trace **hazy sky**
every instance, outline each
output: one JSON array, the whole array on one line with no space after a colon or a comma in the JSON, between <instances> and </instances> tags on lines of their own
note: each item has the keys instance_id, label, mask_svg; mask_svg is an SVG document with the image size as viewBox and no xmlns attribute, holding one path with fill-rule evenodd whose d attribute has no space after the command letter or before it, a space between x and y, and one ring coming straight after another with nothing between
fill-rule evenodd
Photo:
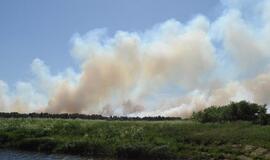
<instances>
[{"instance_id":1,"label":"hazy sky","mask_svg":"<svg viewBox=\"0 0 270 160\"><path fill-rule=\"evenodd\" d=\"M236 101L244 100L270 105L270 0L157 0L99 0L95 1L65 0L48 0L44 1L30 0L19 1L3 0L0 3L0 111L35 112L48 112L59 113L64 112L112 115L147 116L177 116L188 117L195 111L201 110L212 105L221 105Z\"/></svg>"},{"instance_id":2,"label":"hazy sky","mask_svg":"<svg viewBox=\"0 0 270 160\"><path fill-rule=\"evenodd\" d=\"M199 14L204 14L210 19L216 17L221 11L219 10L220 2L217 0L203 0L203 2L196 0L48 0L44 1L38 0L0 0L0 79L5 81L12 86L17 80L27 80L31 75L30 64L34 58L39 58L46 62L51 68L52 72L58 72L69 66L77 67L76 62L70 57L70 50L71 46L70 41L71 37L76 33L83 34L96 28L107 28L109 33L113 35L116 30L135 31L143 31L150 28L155 24L160 23L168 19L173 18L182 22L189 20Z\"/></svg>"}]
</instances>

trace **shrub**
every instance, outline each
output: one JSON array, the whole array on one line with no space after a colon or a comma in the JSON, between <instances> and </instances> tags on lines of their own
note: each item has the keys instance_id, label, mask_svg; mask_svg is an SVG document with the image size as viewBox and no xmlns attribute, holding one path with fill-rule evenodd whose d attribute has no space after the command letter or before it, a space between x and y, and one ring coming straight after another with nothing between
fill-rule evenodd
<instances>
[{"instance_id":1,"label":"shrub","mask_svg":"<svg viewBox=\"0 0 270 160\"><path fill-rule=\"evenodd\" d=\"M239 103L231 102L230 104L222 106L213 106L205 109L205 110L195 113L193 113L192 118L199 121L204 123L207 122L216 122L235 121L240 120L257 122L261 124L267 124L268 122L268 118L266 117L270 117L266 114L266 105L260 105L253 103L251 103L244 101L237 102Z\"/></svg>"}]
</instances>

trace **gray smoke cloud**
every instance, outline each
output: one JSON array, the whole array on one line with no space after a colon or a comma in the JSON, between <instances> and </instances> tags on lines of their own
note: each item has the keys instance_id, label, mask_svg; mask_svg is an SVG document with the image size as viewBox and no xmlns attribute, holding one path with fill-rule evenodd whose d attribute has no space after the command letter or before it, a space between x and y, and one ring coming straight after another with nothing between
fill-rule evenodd
<instances>
[{"instance_id":1,"label":"gray smoke cloud","mask_svg":"<svg viewBox=\"0 0 270 160\"><path fill-rule=\"evenodd\" d=\"M202 15L197 16L185 24L173 19L168 20L142 32L132 32L118 31L111 37L107 36L106 29L95 29L82 36L77 34L72 38L73 46L71 51L73 58L79 62L80 71L69 68L57 74L52 74L49 67L40 59L33 60L31 67L34 77L30 82L17 82L13 91L5 82L0 81L0 111L6 111L63 113L61 112L113 115L144 116L175 116L188 117L195 111L201 110L211 105L220 105L235 101L246 100L259 103L269 103L270 89L270 45L270 1L266 0L258 2L250 1L236 0L232 1L222 1L224 9L223 14L213 21ZM255 16L257 19L250 18Z\"/></svg>"}]
</instances>

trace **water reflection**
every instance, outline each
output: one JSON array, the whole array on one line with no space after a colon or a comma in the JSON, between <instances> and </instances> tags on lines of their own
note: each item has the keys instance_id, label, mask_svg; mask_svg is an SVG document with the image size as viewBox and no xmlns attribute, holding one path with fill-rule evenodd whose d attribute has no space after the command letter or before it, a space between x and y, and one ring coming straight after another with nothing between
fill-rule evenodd
<instances>
[{"instance_id":1,"label":"water reflection","mask_svg":"<svg viewBox=\"0 0 270 160\"><path fill-rule=\"evenodd\" d=\"M64 155L56 154L47 154L32 152L18 151L12 150L0 149L0 159L3 160L94 160L90 158L85 158L77 156Z\"/></svg>"}]
</instances>

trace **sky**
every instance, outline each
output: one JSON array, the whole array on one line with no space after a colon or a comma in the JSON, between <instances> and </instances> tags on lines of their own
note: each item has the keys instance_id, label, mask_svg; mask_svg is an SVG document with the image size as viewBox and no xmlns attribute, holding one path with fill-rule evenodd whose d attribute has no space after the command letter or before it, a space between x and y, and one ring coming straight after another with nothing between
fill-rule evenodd
<instances>
[{"instance_id":1,"label":"sky","mask_svg":"<svg viewBox=\"0 0 270 160\"><path fill-rule=\"evenodd\" d=\"M216 11L219 5L219 1L215 0L205 0L204 3L199 3L195 0L172 0L168 1L164 0L159 1L153 0L140 0L136 1L116 0L117 1L109 0L80 0L75 2L74 0L51 0L45 1L27 0L23 1L9 0L1 0L0 5L0 19L1 23L0 28L0 79L4 80L11 85L18 80L26 80L31 74L29 65L35 57L44 60L50 66L53 72L60 71L69 66L76 67L76 63L70 55L70 51L71 45L70 40L75 33L84 34L93 29L100 28L107 28L109 33L112 34L119 30L132 31L143 31L153 26L154 24L159 23L171 18L184 22L198 14L205 14L212 18L217 15Z\"/></svg>"},{"instance_id":2,"label":"sky","mask_svg":"<svg viewBox=\"0 0 270 160\"><path fill-rule=\"evenodd\" d=\"M245 100L262 104L270 104L270 54L269 50L270 36L270 0L257 1L253 0L206 0L202 1L192 0L147 0L129 1L125 0L107 1L97 0L90 1L82 0L74 1L68 0L44 1L27 0L23 1L1 0L0 6L0 111L8 112L12 111L21 112L80 113L110 115L145 116L174 116L189 117L192 113L213 105L221 105L236 101Z\"/></svg>"}]
</instances>

